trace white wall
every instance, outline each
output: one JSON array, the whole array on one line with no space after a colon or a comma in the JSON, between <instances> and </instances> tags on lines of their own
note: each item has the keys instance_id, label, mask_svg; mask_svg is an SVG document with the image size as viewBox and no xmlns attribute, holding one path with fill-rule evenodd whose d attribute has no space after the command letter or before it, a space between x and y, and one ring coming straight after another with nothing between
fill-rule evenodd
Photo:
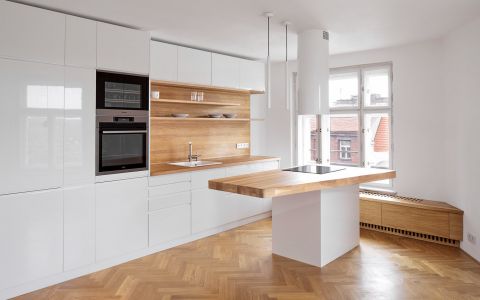
<instances>
[{"instance_id":1,"label":"white wall","mask_svg":"<svg viewBox=\"0 0 480 300\"><path fill-rule=\"evenodd\" d=\"M292 166L293 162L292 122L291 111L287 111L286 107L285 76L285 64L282 62L278 62L271 65L271 102L272 104L270 109L267 109L267 128L266 132L267 150L267 155L276 156L281 158L281 168L286 168ZM292 72L296 71L296 62L292 62L288 71Z\"/></svg>"},{"instance_id":2,"label":"white wall","mask_svg":"<svg viewBox=\"0 0 480 300\"><path fill-rule=\"evenodd\" d=\"M448 198L452 203L464 210L464 241L461 248L480 261L480 203L478 190L480 182L480 100L480 18L479 18L449 34L444 40L443 50L444 66L444 82L446 113L443 119L446 126L446 155L443 161L448 164L448 168L444 173L446 180L446 187ZM475 235L477 240L475 244L468 242L467 236L469 232Z\"/></svg>"},{"instance_id":3,"label":"white wall","mask_svg":"<svg viewBox=\"0 0 480 300\"><path fill-rule=\"evenodd\" d=\"M338 67L391 61L393 65L393 144L393 166L397 171L397 177L394 181L394 190L402 195L445 200L444 178L443 174L445 158L444 133L445 125L443 120L444 110L441 86L441 39L406 46L330 56L330 67Z\"/></svg>"}]
</instances>

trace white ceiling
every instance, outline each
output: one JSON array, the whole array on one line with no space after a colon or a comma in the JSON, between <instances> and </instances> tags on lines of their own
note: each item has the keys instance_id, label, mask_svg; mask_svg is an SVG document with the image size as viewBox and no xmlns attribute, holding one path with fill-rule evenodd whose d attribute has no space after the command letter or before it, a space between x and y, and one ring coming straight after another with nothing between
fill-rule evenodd
<instances>
[{"instance_id":1,"label":"white ceiling","mask_svg":"<svg viewBox=\"0 0 480 300\"><path fill-rule=\"evenodd\" d=\"M288 19L293 23L289 35L290 59L296 58L296 32L311 28L318 28L330 31L330 52L334 54L394 46L429 39L437 38L480 15L480 0L129 0L25 0L24 2L40 6L151 31L154 39L161 40L234 55L259 59L266 57L266 20L263 16L264 11L273 11L275 15L271 22L271 54L274 59L283 59L285 55L285 30L280 23Z\"/></svg>"}]
</instances>

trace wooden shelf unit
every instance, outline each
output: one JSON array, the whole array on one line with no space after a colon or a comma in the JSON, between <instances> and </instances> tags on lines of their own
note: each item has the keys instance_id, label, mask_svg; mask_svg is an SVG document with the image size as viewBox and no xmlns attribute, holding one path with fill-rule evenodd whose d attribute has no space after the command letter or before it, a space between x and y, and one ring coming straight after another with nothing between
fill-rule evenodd
<instances>
[{"instance_id":1,"label":"wooden shelf unit","mask_svg":"<svg viewBox=\"0 0 480 300\"><path fill-rule=\"evenodd\" d=\"M223 92L241 93L246 94L264 94L265 92L263 91L249 90L232 88L212 86L208 85L201 85L197 84L183 83L167 81L151 80L151 85L157 85L175 87L189 88L192 89L203 90Z\"/></svg>"},{"instance_id":2,"label":"wooden shelf unit","mask_svg":"<svg viewBox=\"0 0 480 300\"><path fill-rule=\"evenodd\" d=\"M153 103L159 103L180 104L199 105L220 106L240 106L240 104L238 103L221 102L201 101L184 100L168 99L151 99L152 104Z\"/></svg>"},{"instance_id":3,"label":"wooden shelf unit","mask_svg":"<svg viewBox=\"0 0 480 300\"><path fill-rule=\"evenodd\" d=\"M242 118L217 118L197 117L187 117L183 118L179 117L151 117L152 120L157 120L162 121L160 120L175 121L232 121L242 121L240 122L250 121L250 119Z\"/></svg>"},{"instance_id":4,"label":"wooden shelf unit","mask_svg":"<svg viewBox=\"0 0 480 300\"><path fill-rule=\"evenodd\" d=\"M150 164L180 160L188 155L188 143L192 142L195 151L202 155L202 159L206 159L218 157L225 157L250 155L250 149L237 149L237 143L250 143L250 92L243 90L216 88L209 86L190 85L151 81L151 91L160 91L160 99L151 99L151 117L150 131L151 135L150 146ZM204 92L203 102L189 101L192 92ZM235 114L237 118L207 118L211 114L225 114L227 113ZM176 118L172 114L189 114L188 118Z\"/></svg>"}]
</instances>

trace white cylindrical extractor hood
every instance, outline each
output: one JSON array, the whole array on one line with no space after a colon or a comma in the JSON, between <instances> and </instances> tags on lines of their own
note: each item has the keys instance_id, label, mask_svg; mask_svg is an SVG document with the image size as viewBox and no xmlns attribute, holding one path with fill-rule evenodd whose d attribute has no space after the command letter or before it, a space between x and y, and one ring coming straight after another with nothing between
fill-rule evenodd
<instances>
[{"instance_id":1,"label":"white cylindrical extractor hood","mask_svg":"<svg viewBox=\"0 0 480 300\"><path fill-rule=\"evenodd\" d=\"M329 49L328 32L316 29L302 31L298 37L298 114L303 115L325 114L328 113L328 98L329 94L328 90L329 76Z\"/></svg>"}]
</instances>

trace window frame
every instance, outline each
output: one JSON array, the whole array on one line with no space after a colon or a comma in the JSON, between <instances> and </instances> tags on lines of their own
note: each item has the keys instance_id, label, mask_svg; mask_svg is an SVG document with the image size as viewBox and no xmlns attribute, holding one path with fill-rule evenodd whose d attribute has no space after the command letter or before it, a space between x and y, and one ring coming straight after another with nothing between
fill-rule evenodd
<instances>
[{"instance_id":1,"label":"window frame","mask_svg":"<svg viewBox=\"0 0 480 300\"><path fill-rule=\"evenodd\" d=\"M360 167L366 167L366 153L365 140L366 136L365 119L365 115L372 113L387 113L389 120L389 164L388 168L393 169L393 154L394 150L393 135L393 108L394 104L393 89L393 62L383 62L381 63L376 63L342 67L332 68L330 70L330 74L352 73L356 72L358 77L358 105L349 107L330 107L330 101L328 101L329 105L329 111L330 115L341 114L357 114L359 122L360 148ZM365 88L365 71L379 69L381 68L387 68L389 73L388 90L389 88L389 101L387 106L367 106L364 98ZM393 189L393 180L390 179L388 184L374 183L365 184L366 187L389 189Z\"/></svg>"},{"instance_id":2,"label":"window frame","mask_svg":"<svg viewBox=\"0 0 480 300\"><path fill-rule=\"evenodd\" d=\"M350 160L350 161L352 160L351 151L351 140L341 139L339 141L338 139L339 145L338 149L339 147L340 159L343 160L347 161ZM344 143L348 143L348 145L342 145L342 141ZM345 150L343 149L344 147L345 149Z\"/></svg>"}]
</instances>

